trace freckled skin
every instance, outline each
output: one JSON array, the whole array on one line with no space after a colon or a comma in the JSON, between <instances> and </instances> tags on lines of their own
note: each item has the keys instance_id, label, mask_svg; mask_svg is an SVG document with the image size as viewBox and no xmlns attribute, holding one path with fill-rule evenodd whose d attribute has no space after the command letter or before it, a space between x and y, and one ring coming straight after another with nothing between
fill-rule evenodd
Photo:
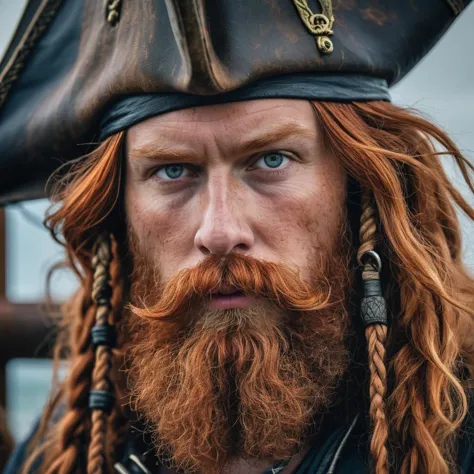
<instances>
[{"instance_id":1,"label":"freckled skin","mask_svg":"<svg viewBox=\"0 0 474 474\"><path fill-rule=\"evenodd\" d=\"M196 265L210 253L222 255L235 252L287 265L299 271L302 278L309 279L309 263L314 251L330 252L341 224L346 185L346 175L340 164L324 146L313 109L308 101L285 99L263 99L176 111L149 119L130 128L127 134L126 147L127 157L125 202L128 221L138 239L139 245L155 260L165 281L182 269ZM189 153L193 171L171 183L160 178L165 173L157 169L168 162L136 155L135 149L152 144ZM247 140L297 123L309 132L303 136L289 136L258 150L252 150L243 155L235 152L237 145ZM278 152L286 156L284 165L276 169L268 169L260 157L269 152Z\"/></svg>"}]
</instances>

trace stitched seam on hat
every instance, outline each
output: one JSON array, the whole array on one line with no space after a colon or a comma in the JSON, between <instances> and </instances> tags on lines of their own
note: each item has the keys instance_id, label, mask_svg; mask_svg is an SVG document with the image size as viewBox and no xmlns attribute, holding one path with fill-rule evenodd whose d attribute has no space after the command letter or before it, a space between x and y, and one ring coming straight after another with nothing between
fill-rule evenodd
<instances>
[{"instance_id":1,"label":"stitched seam on hat","mask_svg":"<svg viewBox=\"0 0 474 474\"><path fill-rule=\"evenodd\" d=\"M199 30L203 33L201 39L202 48L205 60L205 68L207 73L213 84L215 88L220 88L213 71L211 65L210 57L209 52L209 46L206 36L204 35L205 21L202 14L202 8L200 8L198 4L198 0L192 0L194 8L194 12L196 16L199 26Z\"/></svg>"},{"instance_id":2,"label":"stitched seam on hat","mask_svg":"<svg viewBox=\"0 0 474 474\"><path fill-rule=\"evenodd\" d=\"M33 19L7 65L2 73L0 73L0 110L5 102L11 89L20 76L21 73L25 66L27 61L38 41L50 25L63 1L61 0L45 0L35 14Z\"/></svg>"},{"instance_id":3,"label":"stitched seam on hat","mask_svg":"<svg viewBox=\"0 0 474 474\"><path fill-rule=\"evenodd\" d=\"M24 32L13 52L10 58L2 71L0 71L0 84L3 84L4 79L7 73L12 67L15 61L15 59L26 42L41 14L45 7L46 7L49 0L43 0L43 2L34 13L33 17ZM16 29L13 33L9 46L13 44L16 31L21 25L22 17L17 23ZM28 4L23 11L22 16L26 14ZM5 53L4 58L8 53L8 49Z\"/></svg>"},{"instance_id":4,"label":"stitched seam on hat","mask_svg":"<svg viewBox=\"0 0 474 474\"><path fill-rule=\"evenodd\" d=\"M463 1L461 0L446 0L449 5L453 11L453 12L456 16L460 14L464 8Z\"/></svg>"},{"instance_id":5,"label":"stitched seam on hat","mask_svg":"<svg viewBox=\"0 0 474 474\"><path fill-rule=\"evenodd\" d=\"M21 38L20 36L19 38L18 31L22 24L22 21L26 14L28 10L28 2L25 3L16 21L11 25L13 29L9 32L8 39L4 46L0 46L0 75L1 77L1 71L6 68L10 61L5 60L12 49L11 55L13 55L22 39L25 34L24 32ZM25 30L26 31L31 23L30 21ZM15 47L15 42L18 38L18 43ZM2 68L1 66L2 64L6 65Z\"/></svg>"},{"instance_id":6,"label":"stitched seam on hat","mask_svg":"<svg viewBox=\"0 0 474 474\"><path fill-rule=\"evenodd\" d=\"M194 0L172 0L175 6L175 10L182 26L183 35L186 43L190 62L190 83L196 86L196 79L199 84L203 78L208 82L211 81L214 88L215 80L210 68L210 61L207 46L204 41L203 26L203 21L199 14L199 8Z\"/></svg>"},{"instance_id":7,"label":"stitched seam on hat","mask_svg":"<svg viewBox=\"0 0 474 474\"><path fill-rule=\"evenodd\" d=\"M166 9L167 11L171 29L175 39L176 45L183 60L185 73L185 83L179 83L180 87L188 87L192 74L192 65L188 46L185 33L185 27L183 23L183 19L178 8L176 6L173 0L165 0Z\"/></svg>"},{"instance_id":8,"label":"stitched seam on hat","mask_svg":"<svg viewBox=\"0 0 474 474\"><path fill-rule=\"evenodd\" d=\"M202 39L205 52L206 63L208 70L209 77L210 77L216 90L222 92L231 88L235 88L235 81L217 56L213 45L208 26L202 0L193 0L196 6L196 13L201 29L203 32Z\"/></svg>"}]
</instances>

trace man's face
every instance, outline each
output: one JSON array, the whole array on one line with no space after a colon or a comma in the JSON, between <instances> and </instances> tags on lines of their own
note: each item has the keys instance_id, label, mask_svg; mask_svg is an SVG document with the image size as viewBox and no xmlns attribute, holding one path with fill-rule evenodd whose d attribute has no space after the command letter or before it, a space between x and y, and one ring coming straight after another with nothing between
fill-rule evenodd
<instances>
[{"instance_id":1,"label":"man's face","mask_svg":"<svg viewBox=\"0 0 474 474\"><path fill-rule=\"evenodd\" d=\"M127 134L126 150L127 162L125 203L128 223L142 252L149 256L159 267L161 280L166 282L180 270L195 266L209 254L222 255L237 253L272 262L281 263L298 271L303 280L309 279L311 255L332 253L341 224L345 194L346 176L341 166L324 144L313 109L308 101L283 99L264 99L176 111L149 119L131 128Z\"/></svg>"},{"instance_id":2,"label":"man's face","mask_svg":"<svg viewBox=\"0 0 474 474\"><path fill-rule=\"evenodd\" d=\"M350 283L344 205L346 177L340 165L323 145L312 108L308 102L287 100L261 100L174 112L144 122L130 129L127 139L126 207L132 268L129 354L132 399L152 431L157 450L184 470L216 473L238 456L260 460L283 459L296 453L318 416L326 410L347 367L348 354L345 342L347 323L346 290Z\"/></svg>"}]
</instances>

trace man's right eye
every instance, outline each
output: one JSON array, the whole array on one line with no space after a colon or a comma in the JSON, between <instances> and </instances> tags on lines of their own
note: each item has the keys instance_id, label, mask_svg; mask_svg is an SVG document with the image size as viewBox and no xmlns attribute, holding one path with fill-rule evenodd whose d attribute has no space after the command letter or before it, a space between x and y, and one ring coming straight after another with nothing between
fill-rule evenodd
<instances>
[{"instance_id":1,"label":"man's right eye","mask_svg":"<svg viewBox=\"0 0 474 474\"><path fill-rule=\"evenodd\" d=\"M165 165L159 168L155 173L156 176L161 179L167 181L176 180L179 178L186 177L191 171L183 164L168 164L170 165Z\"/></svg>"}]
</instances>

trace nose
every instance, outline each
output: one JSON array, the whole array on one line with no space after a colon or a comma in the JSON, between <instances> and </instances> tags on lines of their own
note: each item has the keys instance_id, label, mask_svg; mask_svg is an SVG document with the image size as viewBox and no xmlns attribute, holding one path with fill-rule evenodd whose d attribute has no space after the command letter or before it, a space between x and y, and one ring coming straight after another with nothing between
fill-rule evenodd
<instances>
[{"instance_id":1,"label":"nose","mask_svg":"<svg viewBox=\"0 0 474 474\"><path fill-rule=\"evenodd\" d=\"M221 182L217 181L209 184L208 193L208 200L204 209L202 219L194 240L195 246L203 255L226 255L233 252L247 253L254 244L254 236L248 224L244 215L245 210L242 204L242 196L237 196L238 190L231 192L228 182Z\"/></svg>"}]
</instances>

